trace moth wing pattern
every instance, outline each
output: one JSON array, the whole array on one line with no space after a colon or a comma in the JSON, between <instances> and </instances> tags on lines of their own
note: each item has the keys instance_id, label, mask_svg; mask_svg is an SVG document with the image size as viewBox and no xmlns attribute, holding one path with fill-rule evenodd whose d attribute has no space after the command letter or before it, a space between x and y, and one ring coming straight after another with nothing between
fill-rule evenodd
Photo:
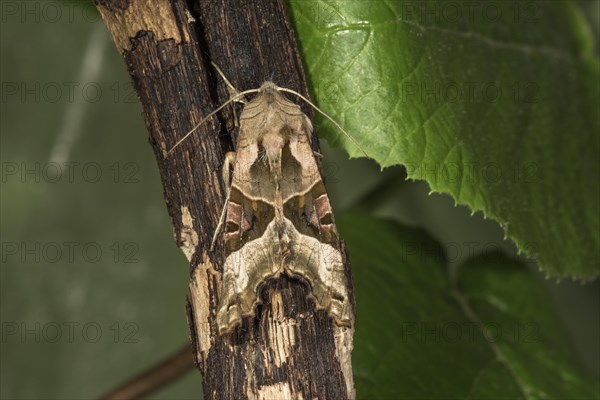
<instances>
[{"instance_id":1,"label":"moth wing pattern","mask_svg":"<svg viewBox=\"0 0 600 400\"><path fill-rule=\"evenodd\" d=\"M301 278L309 284L317 309L325 309L338 325L351 325L352 317L348 296L346 278L339 239L329 201L311 145L312 124L300 107L283 96L272 82L265 82L256 96L246 104L240 116L236 155L223 235L223 246L226 257L223 269L222 287L217 315L218 333L232 332L244 316L254 316L254 308L260 301L259 290L263 283L271 277L276 278L282 273Z\"/></svg>"}]
</instances>

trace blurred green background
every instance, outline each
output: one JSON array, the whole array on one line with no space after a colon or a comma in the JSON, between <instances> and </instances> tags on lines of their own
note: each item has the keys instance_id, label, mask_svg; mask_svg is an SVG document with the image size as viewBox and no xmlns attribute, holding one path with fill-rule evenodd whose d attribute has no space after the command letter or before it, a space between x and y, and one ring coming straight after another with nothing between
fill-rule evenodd
<instances>
[{"instance_id":1,"label":"blurred green background","mask_svg":"<svg viewBox=\"0 0 600 400\"><path fill-rule=\"evenodd\" d=\"M188 338L184 307L188 278L188 263L173 241L172 230L163 199L162 188L138 102L123 62L93 7L84 3L28 2L2 2L1 49L1 229L2 255L0 294L2 331L0 373L0 396L4 399L65 398L95 398L127 378L147 368L179 348ZM464 207L456 207L448 195L429 195L426 184L405 181L401 167L380 172L375 164L364 160L348 161L343 151L329 149L323 142L327 183L337 216L349 211L364 211L426 229L449 250L448 256L453 266L483 249L500 248L516 258L515 246L504 240L501 227ZM600 378L600 282L583 286L577 283L548 281L536 272L546 285L585 365ZM158 399L201 398L200 374L194 372L151 397ZM597 36L600 16L597 1L583 1ZM528 261L533 271L538 271L535 263Z\"/></svg>"}]
</instances>

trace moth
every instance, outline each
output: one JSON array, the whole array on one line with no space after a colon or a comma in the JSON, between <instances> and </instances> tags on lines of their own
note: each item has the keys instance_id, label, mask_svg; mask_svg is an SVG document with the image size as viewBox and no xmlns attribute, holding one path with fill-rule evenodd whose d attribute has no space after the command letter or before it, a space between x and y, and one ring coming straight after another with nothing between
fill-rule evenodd
<instances>
[{"instance_id":1,"label":"moth","mask_svg":"<svg viewBox=\"0 0 600 400\"><path fill-rule=\"evenodd\" d=\"M303 279L309 286L317 308L326 310L337 325L350 327L352 318L340 242L331 207L320 173L317 158L321 156L312 151L311 142L313 128L310 120L301 110L299 106L284 96L285 91L297 95L320 112L309 100L296 92L267 81L260 88L237 92L215 65L234 95L229 100L206 117L191 131L175 144L170 152L202 123L232 101L244 102L244 106L239 119L239 131L235 152L227 153L223 167L223 180L227 190L222 214L213 239L213 245L221 233L225 259L222 275L221 294L216 318L219 334L231 333L244 317L254 316L254 307L260 302L260 289L267 279L276 278L282 274ZM248 103L242 98L249 94L256 94Z\"/></svg>"}]
</instances>

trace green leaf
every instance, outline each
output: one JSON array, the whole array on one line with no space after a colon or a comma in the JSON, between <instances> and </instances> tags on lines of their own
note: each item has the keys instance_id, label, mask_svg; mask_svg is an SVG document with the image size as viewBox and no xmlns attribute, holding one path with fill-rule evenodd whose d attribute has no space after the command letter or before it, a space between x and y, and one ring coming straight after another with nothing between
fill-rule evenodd
<instances>
[{"instance_id":1,"label":"green leaf","mask_svg":"<svg viewBox=\"0 0 600 400\"><path fill-rule=\"evenodd\" d=\"M350 249L356 292L357 317L353 363L358 398L407 398L472 398L505 399L528 398L545 399L556 398L583 399L598 398L598 389L580 368L566 335L552 309L550 300L541 284L533 278L524 266L499 254L493 254L474 259L460 271L456 284L449 283L443 251L439 244L422 231L403 227L395 223L359 216L340 219L338 226Z\"/></svg>"},{"instance_id":2,"label":"green leaf","mask_svg":"<svg viewBox=\"0 0 600 400\"><path fill-rule=\"evenodd\" d=\"M598 382L594 385L581 379L582 373L575 366L579 363L572 348L568 345L570 341L559 320L551 309L553 302L542 285L532 277L522 265L494 254L471 260L461 270L458 281L459 304L475 316L484 326L488 326L492 337L494 331L504 333L504 327L516 327L507 335L498 335L494 343L495 351L509 362L514 376L518 377L528 396L534 398L598 398L600 394Z\"/></svg>"},{"instance_id":3,"label":"green leaf","mask_svg":"<svg viewBox=\"0 0 600 400\"><path fill-rule=\"evenodd\" d=\"M593 54L593 39L574 2L556 1L525 2L501 0L476 2L416 1L343 1L293 1L291 6L303 52L319 105L338 120L359 142L363 150L383 167L398 164L406 165L409 178L426 180L433 192L449 193L456 201L497 221L521 250L536 258L549 276L591 279L600 274L600 200L597 180L600 175L599 157L600 107L600 65ZM331 125L321 131L331 143L344 146L352 156L361 156L361 151Z\"/></svg>"}]
</instances>

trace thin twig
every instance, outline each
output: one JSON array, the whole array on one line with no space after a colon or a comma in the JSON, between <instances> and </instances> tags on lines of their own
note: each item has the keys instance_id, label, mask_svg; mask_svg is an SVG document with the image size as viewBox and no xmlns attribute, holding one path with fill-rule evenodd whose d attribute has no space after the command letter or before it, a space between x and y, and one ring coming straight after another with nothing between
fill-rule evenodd
<instances>
[{"instance_id":1,"label":"thin twig","mask_svg":"<svg viewBox=\"0 0 600 400\"><path fill-rule=\"evenodd\" d=\"M49 157L50 162L61 163L68 161L71 150L81 133L86 109L89 104L79 96L67 105L61 126ZM98 77L101 71L108 43L109 43L108 36L103 25L97 23L90 36L85 54L82 61L77 84L86 84L90 82L94 82Z\"/></svg>"},{"instance_id":2,"label":"thin twig","mask_svg":"<svg viewBox=\"0 0 600 400\"><path fill-rule=\"evenodd\" d=\"M194 369L191 346L187 344L175 353L156 365L152 367L103 396L101 400L134 399L138 399L155 391L178 379Z\"/></svg>"}]
</instances>

